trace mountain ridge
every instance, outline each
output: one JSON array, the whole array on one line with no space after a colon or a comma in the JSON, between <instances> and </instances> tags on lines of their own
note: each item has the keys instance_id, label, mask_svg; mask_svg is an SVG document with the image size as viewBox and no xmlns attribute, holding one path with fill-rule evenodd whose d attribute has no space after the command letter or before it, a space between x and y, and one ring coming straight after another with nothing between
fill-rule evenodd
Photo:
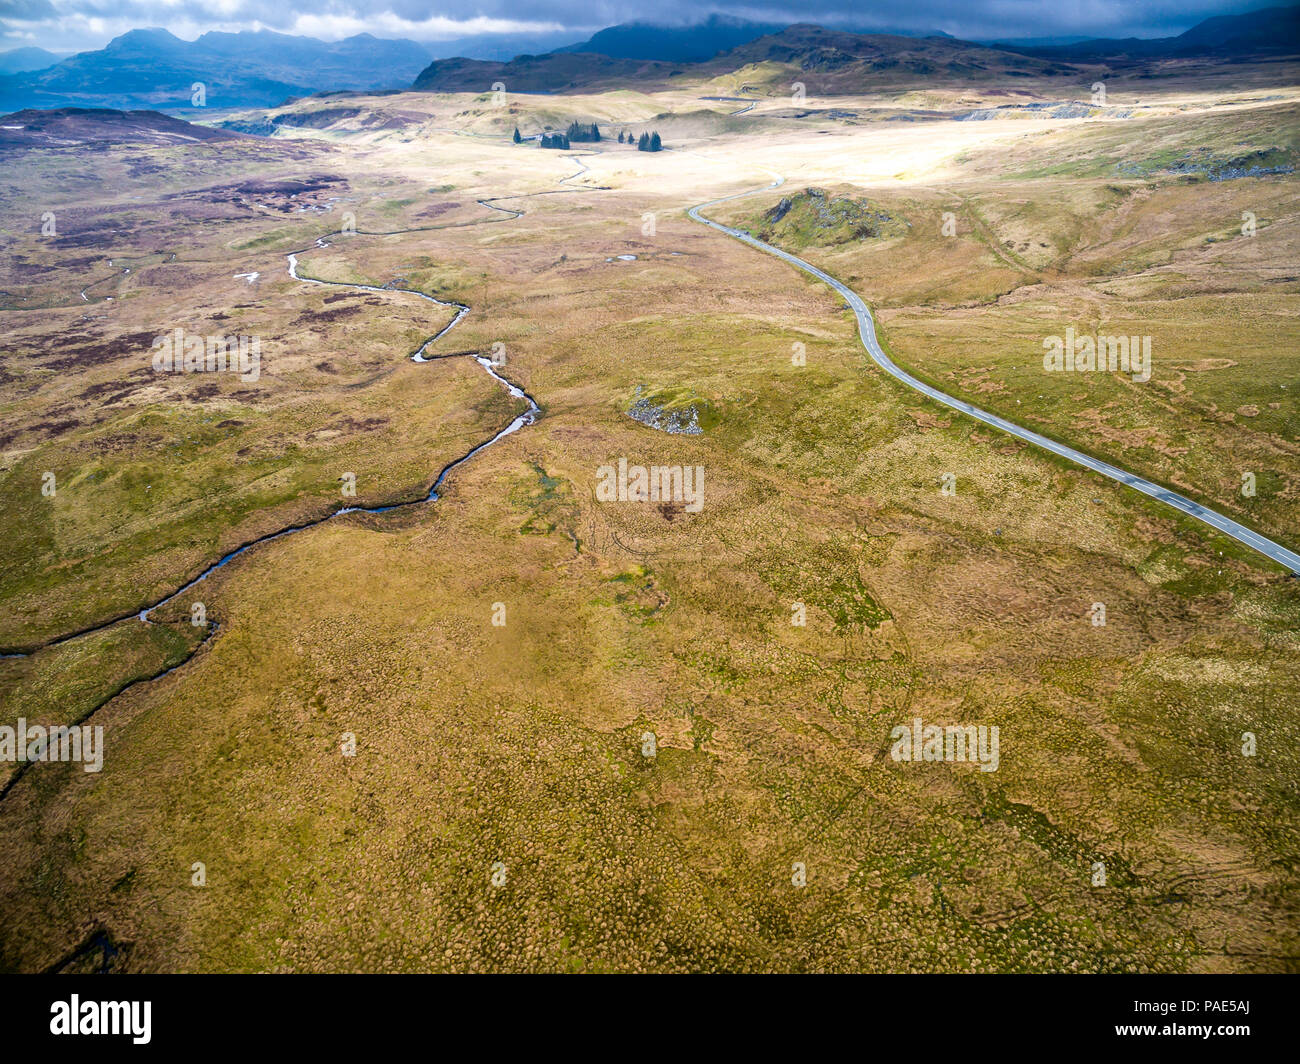
<instances>
[{"instance_id":1,"label":"mountain ridge","mask_svg":"<svg viewBox=\"0 0 1300 1064\"><path fill-rule=\"evenodd\" d=\"M429 61L429 51L412 41L383 39L362 33L333 43L266 30L237 32L209 31L190 43L159 27L133 29L111 40L103 49L75 54L46 69L0 77L0 107L13 110L24 107L189 108L193 103L195 82L203 85L203 107L271 106L291 96L331 90L378 90L405 87Z\"/></svg>"},{"instance_id":2,"label":"mountain ridge","mask_svg":"<svg viewBox=\"0 0 1300 1064\"><path fill-rule=\"evenodd\" d=\"M457 42L431 46L362 33L332 43L268 30L210 31L189 42L157 26L129 30L98 50L78 53L37 69L0 73L0 109L83 107L178 110L274 106L289 98L338 91L363 92L398 90L481 93L499 82L518 92L588 91L610 87L666 85L681 77L716 78L753 66L766 67L754 77L771 91L811 74L808 91L833 94L857 91L864 84L900 84L921 79L976 81L1078 74L1077 64L1104 64L1114 69L1201 56L1229 59L1250 55L1300 55L1300 7L1276 7L1206 19L1174 38L1097 39L1049 45L965 41L940 33L924 35L861 31L799 23L784 26L717 15L686 27L635 22L606 27L584 41L509 59L479 59L462 55L429 59ZM40 64L49 53L17 48L14 62ZM492 51L485 38L464 38L478 50Z\"/></svg>"},{"instance_id":3,"label":"mountain ridge","mask_svg":"<svg viewBox=\"0 0 1300 1064\"><path fill-rule=\"evenodd\" d=\"M703 62L762 37L781 33L800 22L758 22L714 13L702 21L679 25L637 21L623 23L603 29L585 41L555 49L551 53L590 53L615 58L650 60L666 62ZM946 37L950 35L935 30L919 31L861 23L824 27L833 32L846 32L861 36Z\"/></svg>"},{"instance_id":4,"label":"mountain ridge","mask_svg":"<svg viewBox=\"0 0 1300 1064\"><path fill-rule=\"evenodd\" d=\"M522 56L503 64L460 59L434 60L412 85L417 91L486 92L493 83L503 83L513 92L559 92L594 90L635 79L643 87L667 85L681 76L718 77L751 67L769 67L747 78L751 85L789 91L792 75L816 74L816 86L809 85L808 92L857 92L865 82L878 83L930 77L973 79L1042 76L1070 72L1051 61L946 37L905 37L856 34L809 24L795 24L696 63L614 58L593 53L558 52L540 56Z\"/></svg>"},{"instance_id":5,"label":"mountain ridge","mask_svg":"<svg viewBox=\"0 0 1300 1064\"><path fill-rule=\"evenodd\" d=\"M1005 41L1001 47L1026 54L1067 59L1092 59L1121 57L1144 58L1173 58L1195 55L1232 55L1300 52L1300 6L1277 6L1258 9L1243 14L1213 16L1203 20L1177 36L1158 38L1099 38L1048 46L1015 45Z\"/></svg>"}]
</instances>

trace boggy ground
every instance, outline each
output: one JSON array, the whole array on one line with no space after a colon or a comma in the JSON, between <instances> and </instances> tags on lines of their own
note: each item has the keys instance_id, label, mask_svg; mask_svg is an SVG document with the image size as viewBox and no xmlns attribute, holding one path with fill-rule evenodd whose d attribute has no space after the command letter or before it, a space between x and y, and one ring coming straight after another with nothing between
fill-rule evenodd
<instances>
[{"instance_id":1,"label":"boggy ground","mask_svg":"<svg viewBox=\"0 0 1300 1064\"><path fill-rule=\"evenodd\" d=\"M437 503L380 516L350 515L249 551L200 586L216 631L176 672L131 687L88 717L107 732L104 772L37 764L0 798L0 966L144 970L1281 970L1295 966L1297 585L1263 561L1144 499L948 414L869 367L849 314L824 286L684 218L686 206L786 174L788 187L716 212L741 218L809 185L867 198L912 223L908 235L806 250L886 309L884 335L900 360L985 404L1021 402L1076 445L1075 405L1040 371L1039 322L1070 321L1056 301L1084 286L1068 276L1038 280L1055 309L1022 324L1032 357L1018 364L999 295L1021 292L1029 264L1006 188L979 170L994 151L1034 157L1034 139L1080 136L1067 122L897 123L773 117L766 138L656 121L673 152L577 151L588 173L560 153L510 145L484 115L464 115L476 138L430 128L482 106L472 99L413 96L373 100L373 107L439 110L427 126L372 132L305 128L210 169L185 155L159 160L173 204L209 203L208 187L328 177L302 212L263 189L200 225L177 206L152 207L96 256L157 259L82 302L77 250L23 244L27 261L62 266L14 294L44 307L5 312L21 345L6 365L5 523L4 641L21 646L115 616L172 589L226 547L337 506L339 474L354 470L362 502L420 495L445 462L502 428L520 408L468 358L413 365L407 355L451 317L422 299L298 284L285 273L284 255L339 227L348 209L362 233L473 222L394 237L355 235L301 256L306 275L409 286L474 308L432 352L500 350L503 372L539 400L543 417L452 472ZM122 683L184 660L199 640L187 602L4 664L6 718L78 720ZM256 385L147 372L148 339L178 324L206 332L221 314L261 330L264 374ZM1000 727L999 768L892 760L889 730L913 719ZM703 467L703 509L596 501L597 468L618 461ZM1085 221L1096 261L1123 256L1115 226L1023 177L1015 188L1057 230L1067 202ZM701 436L666 435L625 416L639 389L705 411ZM161 195L153 177L100 192L97 209ZM1261 447L1238 419L1198 432L1228 449ZM1250 389L1283 384L1281 362L1255 356ZM956 245L941 244L935 206L960 208ZM523 195L517 220L476 204L481 196ZM1193 300L1200 321L1221 324L1229 299ZM39 495L44 469L61 471L54 500ZM12 194L38 219L34 182ZM1096 406L1128 390L1099 380ZM1295 460L1279 443L1278 468L1294 482ZM967 166L966 201L945 195ZM953 320L954 344L926 339Z\"/></svg>"}]
</instances>

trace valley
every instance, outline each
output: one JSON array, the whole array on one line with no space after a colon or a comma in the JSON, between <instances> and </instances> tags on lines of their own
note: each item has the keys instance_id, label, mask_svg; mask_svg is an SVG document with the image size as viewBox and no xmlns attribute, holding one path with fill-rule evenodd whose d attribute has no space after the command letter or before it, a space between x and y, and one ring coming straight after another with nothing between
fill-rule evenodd
<instances>
[{"instance_id":1,"label":"valley","mask_svg":"<svg viewBox=\"0 0 1300 1064\"><path fill-rule=\"evenodd\" d=\"M0 305L4 317L0 721L103 727L104 765L0 763L0 969L160 971L910 971L1271 972L1295 970L1297 921L1300 437L1295 66L1196 59L1149 78L1099 72L1093 59L976 53L932 37L899 45L796 27L695 65L568 55L478 67L436 60L409 91L313 96L188 123L133 111L7 119L0 140L8 181ZM191 338L258 337L259 373L154 371L155 340L178 329ZM1150 374L1045 369L1044 350L1065 335L1146 338ZM891 755L895 728L997 728L995 766ZM1222 516L1218 527L1094 471L1104 464ZM654 499L604 490L605 469L658 470ZM545 150L532 138L595 122L603 139ZM856 57L797 76L817 47ZM664 151L615 140L655 131Z\"/></svg>"}]
</instances>

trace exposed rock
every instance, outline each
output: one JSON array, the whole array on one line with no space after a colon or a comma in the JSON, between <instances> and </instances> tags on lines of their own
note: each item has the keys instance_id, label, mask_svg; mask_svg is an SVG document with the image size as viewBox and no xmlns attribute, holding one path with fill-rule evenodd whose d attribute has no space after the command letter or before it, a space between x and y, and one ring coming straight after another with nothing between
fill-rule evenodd
<instances>
[{"instance_id":1,"label":"exposed rock","mask_svg":"<svg viewBox=\"0 0 1300 1064\"><path fill-rule=\"evenodd\" d=\"M653 403L648 399L641 396L642 387L638 385L637 392L638 397L626 412L627 416L648 427L671 434L684 435L701 435L703 431L698 422L698 412L694 404L679 408L671 409Z\"/></svg>"},{"instance_id":2,"label":"exposed rock","mask_svg":"<svg viewBox=\"0 0 1300 1064\"><path fill-rule=\"evenodd\" d=\"M782 199L772 208L765 212L764 217L770 222L775 223L781 221L789 212L793 206L793 202L791 198L787 197L782 197Z\"/></svg>"}]
</instances>

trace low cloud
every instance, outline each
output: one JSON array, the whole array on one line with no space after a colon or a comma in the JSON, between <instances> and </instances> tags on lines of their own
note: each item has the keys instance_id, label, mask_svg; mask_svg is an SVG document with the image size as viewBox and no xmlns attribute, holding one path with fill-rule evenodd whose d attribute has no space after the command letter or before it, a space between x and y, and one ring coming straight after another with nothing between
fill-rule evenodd
<instances>
[{"instance_id":1,"label":"low cloud","mask_svg":"<svg viewBox=\"0 0 1300 1064\"><path fill-rule=\"evenodd\" d=\"M1175 34L1206 17L1269 6L1270 0L1100 0L1085 4L1044 4L1039 0L969 0L959 5L949 0L812 0L805 4L740 0L720 0L702 5L691 0L537 0L444 0L432 16L427 0L287 0L270 7L262 0L0 0L0 40L10 47L32 43L59 52L102 47L111 38L134 28L162 27L189 41L210 30L266 29L333 40L362 33L432 42L470 36L570 32L576 42L598 27L636 20L683 24L697 21L712 12L764 22L814 22L858 28L878 27L943 31L960 37L980 39L1058 35L1099 36L1159 36Z\"/></svg>"}]
</instances>

